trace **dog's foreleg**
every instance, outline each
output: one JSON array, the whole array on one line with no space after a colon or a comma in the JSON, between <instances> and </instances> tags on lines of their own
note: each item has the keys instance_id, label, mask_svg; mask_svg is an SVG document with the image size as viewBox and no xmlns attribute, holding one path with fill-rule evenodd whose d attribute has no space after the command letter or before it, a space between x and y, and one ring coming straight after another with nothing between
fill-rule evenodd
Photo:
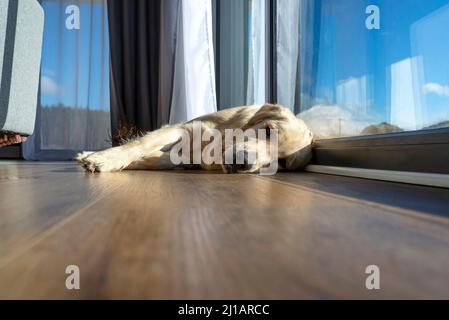
<instances>
[{"instance_id":1,"label":"dog's foreleg","mask_svg":"<svg viewBox=\"0 0 449 320\"><path fill-rule=\"evenodd\" d=\"M169 126L150 133L144 136L129 142L124 145L89 154L84 153L85 157L81 154L76 158L83 166L87 170L93 172L111 172L124 170L129 168L132 169L137 168L139 163L142 168L145 158L159 158L163 161L167 160L160 156L154 157L154 155L168 146L176 143L182 136L184 130L182 126ZM151 162L147 162L147 167L149 167ZM162 150L161 154L165 154ZM135 164L133 168L133 163Z\"/></svg>"},{"instance_id":2,"label":"dog's foreleg","mask_svg":"<svg viewBox=\"0 0 449 320\"><path fill-rule=\"evenodd\" d=\"M147 156L143 159L136 161L132 162L125 170L169 170L176 169L178 166L174 164L171 160L169 151L156 151Z\"/></svg>"}]
</instances>

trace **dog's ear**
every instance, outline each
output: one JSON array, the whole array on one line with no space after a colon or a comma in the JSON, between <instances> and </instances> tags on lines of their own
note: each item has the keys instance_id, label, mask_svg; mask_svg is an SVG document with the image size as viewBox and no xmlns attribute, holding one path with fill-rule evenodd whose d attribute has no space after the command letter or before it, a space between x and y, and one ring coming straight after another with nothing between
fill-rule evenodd
<instances>
[{"instance_id":1,"label":"dog's ear","mask_svg":"<svg viewBox=\"0 0 449 320\"><path fill-rule=\"evenodd\" d=\"M284 108L278 105L268 104L263 105L248 122L244 129L246 129L254 127L259 128L268 127L273 130L278 128L275 128L275 122L283 119L286 117L282 114L285 112Z\"/></svg>"}]
</instances>

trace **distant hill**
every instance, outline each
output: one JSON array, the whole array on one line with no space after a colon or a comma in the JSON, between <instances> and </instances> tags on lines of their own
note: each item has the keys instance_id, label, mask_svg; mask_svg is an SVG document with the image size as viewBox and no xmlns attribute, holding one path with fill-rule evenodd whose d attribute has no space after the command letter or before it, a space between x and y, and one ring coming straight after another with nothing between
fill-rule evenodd
<instances>
[{"instance_id":1,"label":"distant hill","mask_svg":"<svg viewBox=\"0 0 449 320\"><path fill-rule=\"evenodd\" d=\"M437 124L429 126L423 129L425 130L436 129L445 128L449 127L449 121L443 121L445 122L441 122Z\"/></svg>"},{"instance_id":2,"label":"distant hill","mask_svg":"<svg viewBox=\"0 0 449 320\"><path fill-rule=\"evenodd\" d=\"M375 125L371 125L365 128L361 133L363 135L371 135L389 133L394 133L401 132L405 131L397 126L385 122Z\"/></svg>"}]
</instances>

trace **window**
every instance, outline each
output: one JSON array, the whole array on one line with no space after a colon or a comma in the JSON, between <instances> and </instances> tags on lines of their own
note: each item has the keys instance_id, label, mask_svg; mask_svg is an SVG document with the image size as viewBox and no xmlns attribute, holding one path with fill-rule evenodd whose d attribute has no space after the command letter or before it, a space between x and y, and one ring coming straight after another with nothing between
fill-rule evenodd
<instances>
[{"instance_id":1,"label":"window","mask_svg":"<svg viewBox=\"0 0 449 320\"><path fill-rule=\"evenodd\" d=\"M445 58L449 53L449 35L446 31L449 20L449 0L426 1L414 0L377 0L373 1L359 0L301 0L297 1L277 0L276 40L272 44L276 49L277 86L277 101L298 113L309 124L317 139L315 150L315 163L324 165L422 172L449 173L449 78L449 62Z\"/></svg>"},{"instance_id":2,"label":"window","mask_svg":"<svg viewBox=\"0 0 449 320\"><path fill-rule=\"evenodd\" d=\"M29 143L25 144L24 156L28 159L38 160L53 159L68 160L81 150L97 150L110 146L109 81L109 46L107 13L105 0L94 0L77 2L49 0L43 0L41 3L45 12L45 19L41 73L40 105L38 109L35 133Z\"/></svg>"},{"instance_id":3,"label":"window","mask_svg":"<svg viewBox=\"0 0 449 320\"><path fill-rule=\"evenodd\" d=\"M370 1L338 0L321 0L313 1L301 0L297 6L279 0L280 10L294 10L286 18L298 23L289 29L283 28L281 32L295 33L300 29L299 50L290 51L299 55L299 64L290 63L299 74L293 87L279 79L279 86L289 87L289 94L299 95L294 99L286 99L291 107L301 112L301 116L309 123L318 138L329 138L430 129L449 126L449 61L441 58L449 54L449 35L446 31L449 14L449 0L426 1L414 0L400 1L386 0Z\"/></svg>"}]
</instances>

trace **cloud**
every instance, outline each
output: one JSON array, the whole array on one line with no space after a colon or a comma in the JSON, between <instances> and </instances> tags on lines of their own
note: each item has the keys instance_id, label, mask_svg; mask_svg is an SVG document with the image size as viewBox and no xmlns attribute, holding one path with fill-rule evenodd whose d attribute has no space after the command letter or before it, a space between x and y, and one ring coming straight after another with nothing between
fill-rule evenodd
<instances>
[{"instance_id":1,"label":"cloud","mask_svg":"<svg viewBox=\"0 0 449 320\"><path fill-rule=\"evenodd\" d=\"M47 68L42 68L42 74L50 77L54 77L56 76L56 72L51 69Z\"/></svg>"},{"instance_id":2,"label":"cloud","mask_svg":"<svg viewBox=\"0 0 449 320\"><path fill-rule=\"evenodd\" d=\"M449 97L449 86L436 83L428 83L423 86L423 92L426 94L434 93L440 96Z\"/></svg>"},{"instance_id":3,"label":"cloud","mask_svg":"<svg viewBox=\"0 0 449 320\"><path fill-rule=\"evenodd\" d=\"M310 129L314 134L315 138L320 139L359 135L366 127L375 122L373 120L365 119L357 115L349 110L336 105L316 105L300 114L299 118L303 119Z\"/></svg>"},{"instance_id":4,"label":"cloud","mask_svg":"<svg viewBox=\"0 0 449 320\"><path fill-rule=\"evenodd\" d=\"M55 82L54 80L49 77L45 76L41 76L41 93L43 94L59 96L63 95L65 90L64 87Z\"/></svg>"}]
</instances>

